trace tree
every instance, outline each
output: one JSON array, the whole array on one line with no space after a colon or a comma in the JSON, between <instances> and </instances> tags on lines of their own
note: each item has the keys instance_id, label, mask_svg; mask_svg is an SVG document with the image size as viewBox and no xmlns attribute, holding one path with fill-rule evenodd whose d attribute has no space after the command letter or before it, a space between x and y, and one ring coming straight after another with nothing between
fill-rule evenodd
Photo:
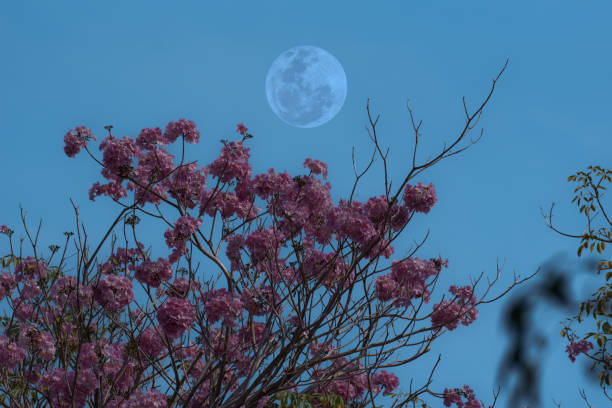
<instances>
[{"instance_id":1,"label":"tree","mask_svg":"<svg viewBox=\"0 0 612 408\"><path fill-rule=\"evenodd\" d=\"M533 351L542 349L547 340L531 320L531 316L543 300L570 311L575 310L576 303L570 294L569 281L579 271L600 274L605 271L605 283L588 300L580 301L578 314L565 320L560 335L568 340L566 351L570 360L575 363L577 355L582 354L593 362L591 370L598 370L599 381L605 396L609 399L605 386L610 384L610 371L611 363L608 345L612 331L609 323L611 294L612 262L604 259L600 260L589 258L581 260L577 265L570 265L567 259L551 259L543 265L541 279L538 283L526 288L509 302L503 315L504 323L511 337L508 349L500 365L498 377L507 382L511 373L516 373L518 380L512 394L510 405L515 406L524 401L535 403L539 402L539 364L534 362ZM595 248L600 255L605 249L606 243L610 243L612 230L601 227L596 234L590 225L598 214L597 206L600 210L605 222L612 226L610 219L602 203L604 187L601 182L609 181L612 171L596 166L589 166L586 171L580 171L568 177L568 181L582 183L574 189L575 196L571 202L576 202L580 213L584 213L587 219L587 230L582 234L570 234L559 231L552 223L554 203L552 204L548 214L542 214L548 227L561 235L581 240L577 253L579 259L587 248L592 252ZM581 340L571 326L575 323L582 323L585 317L590 315L594 318L597 331L587 332ZM595 339L599 349L594 352L590 352L595 346L587 339ZM579 391L587 406L591 406L584 391ZM594 176L600 179L595 184Z\"/></svg>"},{"instance_id":2,"label":"tree","mask_svg":"<svg viewBox=\"0 0 612 408\"><path fill-rule=\"evenodd\" d=\"M607 345L612 339L612 327L609 320L612 315L612 260L601 259L597 267L597 273L605 272L605 282L591 297L580 304L579 313L567 320L561 332L561 336L567 338L569 343L566 350L570 359L575 362L575 356L582 353L593 361L592 370L599 370L598 375L603 390L606 394L605 385L611 385L610 371L612 367L612 356ZM580 184L574 191L575 195L572 201L578 206L579 212L584 214L587 220L587 228L583 234L569 234L560 231L552 225L552 214L554 203L551 207L547 220L547 225L556 232L564 236L581 239L577 251L578 258L582 255L584 250L588 248L591 254L595 248L599 254L603 253L607 244L612 243L612 221L602 204L603 192L606 188L601 184L605 181L610 182L612 171L598 166L589 166L586 171L580 171L568 177L568 181L573 181ZM587 332L584 338L577 340L579 337L571 327L574 322L580 323L591 315L596 324L597 331ZM592 222L601 213L607 226L600 227L596 233L592 228ZM594 339L598 347L594 352L590 352L595 346L587 339ZM598 178L596 184L593 178Z\"/></svg>"},{"instance_id":3,"label":"tree","mask_svg":"<svg viewBox=\"0 0 612 408\"><path fill-rule=\"evenodd\" d=\"M387 267L379 267L380 257L388 259L395 252L391 245L416 213L428 213L437 200L433 185L407 183L436 162L469 148L455 148L476 125L506 65L492 82L491 91L472 114L464 101L466 122L457 139L434 158L419 165L415 162L420 128L409 109L415 140L411 170L394 193L387 170L387 154L382 152L368 104L369 134L375 146L369 165L356 178L350 198L334 205L329 195L330 183L323 185L316 175L327 178L326 164L309 158L303 163L311 174L293 177L272 171L252 177L246 140L253 137L242 123L236 127L243 140L224 143L220 156L206 168L184 162L185 143L198 143L200 135L193 122L183 119L169 123L164 132L159 128L144 128L136 139L113 137L111 125L100 147L104 155L99 161L86 146L95 136L82 125L65 134L65 153L72 158L83 149L100 165L107 184L94 183L89 193L91 201L105 194L122 208L103 238L92 247L75 203L76 233L68 232L58 265L49 266L60 245L49 246L50 256L43 256L22 212L22 221L34 256L15 254L11 228L0 227L9 239L11 253L3 258L0 287L13 313L2 320L1 352L3 406L20 407L48 406L188 407L375 406L381 394L395 396L393 407L415 406L424 394L444 399L445 406L481 407L470 387L430 390L435 364L425 385L395 393L400 380L387 369L407 364L429 352L436 338L476 319L478 305L495 301L524 280L516 276L513 283L499 295L488 297L501 272L476 296L482 275L465 286L450 286L449 296L425 310L446 261L439 258L424 260L413 256L426 240ZM139 216L155 218L169 226L164 236L171 255L153 261L152 252L138 238ZM384 194L362 203L352 199L356 186L378 155L384 163ZM218 275L196 280L198 252L218 267ZM147 304L134 310L132 279L139 281L148 298ZM67 275L64 266L70 241L76 246L76 276ZM173 157L163 146L182 141L181 162L175 167ZM111 237L110 255L100 264L97 256ZM213 219L208 237L202 232L202 215ZM255 206L256 197L268 201L265 213ZM123 246L118 247L116 232L123 221ZM172 218L160 210L163 204L176 212ZM206 177L216 179L215 187L207 190ZM230 265L219 255L222 243ZM265 228L264 214L272 217L271 225ZM132 203L125 202L129 191L133 191Z\"/></svg>"}]
</instances>

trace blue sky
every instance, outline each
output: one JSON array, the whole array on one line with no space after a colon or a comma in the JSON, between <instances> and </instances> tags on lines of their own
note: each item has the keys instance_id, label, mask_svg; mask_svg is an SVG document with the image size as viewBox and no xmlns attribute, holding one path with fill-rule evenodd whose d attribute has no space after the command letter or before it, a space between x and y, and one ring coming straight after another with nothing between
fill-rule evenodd
<instances>
[{"instance_id":1,"label":"blue sky","mask_svg":"<svg viewBox=\"0 0 612 408\"><path fill-rule=\"evenodd\" d=\"M62 232L75 229L69 196L80 206L81 216L91 238L101 237L118 210L110 199L88 200L88 188L101 179L97 165L84 154L70 160L63 154L63 135L75 125L87 125L101 140L105 125L114 124L116 136L136 136L142 127L160 126L182 117L196 121L202 134L200 144L190 147L186 157L207 165L220 153L220 138L235 139L234 126L242 121L256 137L248 142L254 174L272 169L304 175L303 162L308 156L328 163L334 203L350 194L354 178L350 150L355 146L358 167L364 167L374 147L366 133L366 98L371 98L373 111L382 115L377 129L382 146L390 148L388 168L393 181L399 184L407 172L414 141L405 104L408 98L416 116L424 121L417 161L439 154L443 144L454 141L463 125L462 95L473 108L488 91L491 81L508 57L511 62L479 124L486 130L481 141L465 152L444 161L418 176L417 181L435 184L439 201L429 214L417 216L394 245L397 254L403 254L430 229L430 237L417 256L425 258L441 255L451 261L446 282L468 282L469 275L495 275L497 258L506 262L498 292L511 282L513 270L525 277L547 260L565 253L571 261L579 242L560 236L547 228L539 210L556 201L555 216L564 232L583 233L586 223L571 202L573 186L566 181L567 176L592 164L610 167L612 87L609 17L612 7L607 1L592 1L585 5L567 1L462 2L362 1L343 2L233 1L218 2L192 1L170 2L133 0L121 2L46 1L4 2L0 7L0 121L1 125L0 162L2 177L1 223L10 225L22 236L18 206L22 204L33 227L42 218L41 246L64 242ZM329 51L341 62L348 78L348 94L343 108L333 120L317 128L303 129L288 126L274 115L265 98L264 79L271 62L283 51L297 45L314 45ZM439 389L470 384L480 399L491 403L497 366L507 341L499 320L504 301L481 307L479 320L468 328L462 327L439 340L428 357L396 371L407 388L411 377L422 380L439 352L443 356L432 387ZM552 406L552 397L564 407L583 406L577 389L584 386L594 407L606 406L600 391L583 377L581 365L570 363L558 333L565 314L543 306L536 323L549 337L548 351L541 356L544 406ZM383 192L382 164L378 160L358 188L360 202ZM585 297L600 281L580 276L573 280L575 295ZM155 252L164 255L163 226L146 228ZM509 389L503 391L498 406L504 407Z\"/></svg>"}]
</instances>

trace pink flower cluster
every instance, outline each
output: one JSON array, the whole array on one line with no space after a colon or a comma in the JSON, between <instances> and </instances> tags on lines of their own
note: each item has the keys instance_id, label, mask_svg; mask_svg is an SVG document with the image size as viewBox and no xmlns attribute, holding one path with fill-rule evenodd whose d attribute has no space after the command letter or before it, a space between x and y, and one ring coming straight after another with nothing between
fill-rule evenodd
<instances>
[{"instance_id":1,"label":"pink flower cluster","mask_svg":"<svg viewBox=\"0 0 612 408\"><path fill-rule=\"evenodd\" d=\"M125 407L126 408L165 408L167 405L167 396L158 391L154 389L150 389L146 394L141 390L137 390L133 393L130 396ZM124 408L123 406L119 408Z\"/></svg>"},{"instance_id":2,"label":"pink flower cluster","mask_svg":"<svg viewBox=\"0 0 612 408\"><path fill-rule=\"evenodd\" d=\"M182 136L184 142L197 143L201 134L192 121L180 119L167 125L163 134L160 128L142 129L135 141L126 137L117 139L110 135L101 143L104 168L101 173L110 183L103 185L95 183L89 192L92 200L99 195L108 195L116 199L126 197L129 189L141 206L148 202L157 204L171 196L185 209L193 209L199 204L199 217L206 213L212 217L218 212L226 221L234 215L245 220L260 210L252 207L256 195L267 201L267 210L279 220L273 227L252 231L246 238L239 235L225 236L232 271L241 271L243 282L263 271L272 287L255 280L239 295L223 289L200 292L208 322L226 324L226 331L211 325L208 339L201 346L208 353L226 358L226 372L221 373L225 386L231 389L237 385L236 378L247 375L252 363L251 354L256 345L274 340L270 328L252 318L267 314L279 301L279 292L272 288L282 281L292 284L301 273L329 288L343 280L349 284L354 277L341 257L331 262L334 256L314 249L314 243L329 244L334 234L339 242L348 237L364 255L372 259L382 255L388 259L394 251L382 234L385 217L393 231L404 229L414 211L428 213L437 200L433 185L406 185L402 202L391 205L384 195L370 199L365 203L341 200L336 207L330 196L331 185L313 176L318 174L327 181L328 167L322 161L306 158L303 166L311 171L311 175L292 177L288 173L275 174L273 168L252 178L249 149L240 142L225 143L220 155L210 165L200 168L194 163L175 168L172 155L159 145L174 143ZM81 300L93 298L107 310L119 310L133 300L132 283L113 274L123 265L141 283L157 288L157 296L169 295L157 310L158 325L142 331L137 343L146 356L156 358L166 350L165 335L174 340L191 328L196 318L194 306L187 298L191 287L200 288L193 282L181 277L167 285L172 276L172 266L185 252L188 241L202 224L201 219L183 215L164 235L171 253L167 260L160 257L156 262L144 258L141 251L118 253L98 270L105 274L93 290L86 286L82 288ZM376 280L376 294L380 300L406 306L416 297L429 301L428 279L439 272L443 263L439 260L425 261L413 258L399 263L394 261L391 273ZM346 378L333 380L321 391L339 393L347 402L362 397L370 382L377 393L389 394L398 388L399 379L385 370L373 373L369 379L361 366L338 358L332 366L318 372L322 378L341 370ZM84 368L95 371L99 363L114 371L127 360L125 344L86 345L83 351ZM165 406L166 397L152 389L146 394L141 389L131 396L126 407ZM302 261L301 270L287 267L279 254L282 246L299 236L304 247L294 249ZM432 318L445 320L442 311L458 307L457 313L473 301L464 288L450 287L460 299L449 303L449 308L436 305ZM73 304L76 281L59 278L60 288L53 293L56 303ZM80 137L85 128L79 127L71 131L66 141L66 153L72 158L86 145L87 137ZM198 346L178 350L194 369L191 374L197 376L204 366L202 358L195 362ZM235 186L234 192L205 189L208 175ZM211 383L204 381L189 406L205 406ZM129 384L134 367L128 365L121 388ZM30 298L37 294L37 286L29 283L23 287ZM240 250L247 252L252 269L243 267ZM247 129L242 122L235 128L239 134L247 136ZM115 400L110 406L125 407ZM245 311L249 313L248 320L240 317ZM29 314L25 306L22 315Z\"/></svg>"},{"instance_id":3,"label":"pink flower cluster","mask_svg":"<svg viewBox=\"0 0 612 408\"><path fill-rule=\"evenodd\" d=\"M57 310L60 312L67 306L78 308L77 303L77 292L76 288L77 284L77 280L75 276L62 276L57 278L57 279L51 290L50 295L51 300L57 305ZM79 287L79 301L81 305L89 304L93 296L93 290L91 286L80 284Z\"/></svg>"},{"instance_id":4,"label":"pink flower cluster","mask_svg":"<svg viewBox=\"0 0 612 408\"><path fill-rule=\"evenodd\" d=\"M193 306L189 300L175 297L169 297L157 311L157 318L164 332L171 338L176 338L181 336L181 334L190 328L195 320L195 312Z\"/></svg>"},{"instance_id":5,"label":"pink flower cluster","mask_svg":"<svg viewBox=\"0 0 612 408\"><path fill-rule=\"evenodd\" d=\"M70 404L72 391L74 391L74 407L84 407L88 397L92 395L95 389L98 388L98 382L96 377L91 369L81 369L76 377L76 384L74 390L71 388L74 383L75 377L75 371L67 371L61 368L58 368L44 372L38 382L38 384L51 402L51 408L67 408L71 406Z\"/></svg>"},{"instance_id":6,"label":"pink flower cluster","mask_svg":"<svg viewBox=\"0 0 612 408\"><path fill-rule=\"evenodd\" d=\"M126 350L126 343L112 343L103 337L99 343L82 343L79 355L79 361L80 367L92 370L96 377L105 379L101 384L101 390L103 393L112 385L124 392L130 388L133 384L136 365L135 361L129 359Z\"/></svg>"},{"instance_id":7,"label":"pink flower cluster","mask_svg":"<svg viewBox=\"0 0 612 408\"><path fill-rule=\"evenodd\" d=\"M83 126L77 126L77 127L67 132L64 138L65 145L64 150L65 154L69 157L75 157L75 155L79 153L81 148L85 147L88 140L91 139L96 140L95 136L92 136L91 130Z\"/></svg>"},{"instance_id":8,"label":"pink flower cluster","mask_svg":"<svg viewBox=\"0 0 612 408\"><path fill-rule=\"evenodd\" d=\"M238 178L245 180L250 177L252 169L248 161L250 156L250 149L244 146L242 142L230 142L223 147L220 156L207 166L208 173L216 177L223 182L229 182L233 179Z\"/></svg>"},{"instance_id":9,"label":"pink flower cluster","mask_svg":"<svg viewBox=\"0 0 612 408\"><path fill-rule=\"evenodd\" d=\"M178 261L186 249L186 243L192 234L203 224L201 219L197 219L188 215L179 218L176 222L173 229L168 229L164 234L166 242L169 248L174 248L168 259L170 263L174 263Z\"/></svg>"},{"instance_id":10,"label":"pink flower cluster","mask_svg":"<svg viewBox=\"0 0 612 408\"><path fill-rule=\"evenodd\" d=\"M199 142L200 132L196 129L196 125L193 121L184 119L180 119L176 122L169 122L165 129L164 134L164 140L165 144L169 144L174 143L181 134L184 138L185 142L194 144Z\"/></svg>"},{"instance_id":11,"label":"pink flower cluster","mask_svg":"<svg viewBox=\"0 0 612 408\"><path fill-rule=\"evenodd\" d=\"M17 286L17 282L13 274L8 273L4 273L0 274L0 301L4 299L5 296L10 296L12 292Z\"/></svg>"},{"instance_id":12,"label":"pink flower cluster","mask_svg":"<svg viewBox=\"0 0 612 408\"><path fill-rule=\"evenodd\" d=\"M46 262L42 261L37 261L34 257L29 256L24 260L19 261L15 269L15 274L17 282L20 282L24 279L28 279L41 278L45 276L48 270L48 266Z\"/></svg>"},{"instance_id":13,"label":"pink flower cluster","mask_svg":"<svg viewBox=\"0 0 612 408\"><path fill-rule=\"evenodd\" d=\"M135 190L135 199L144 204L148 202L155 204L159 204L162 199L167 199L169 190L172 184L168 176L174 169L174 157L165 149L157 146L149 147L138 146L142 149L149 149L142 151L139 157L138 166L133 171L131 176L134 181L127 182L127 189L131 191ZM137 138L136 145L140 144ZM139 138L144 134L142 132Z\"/></svg>"},{"instance_id":14,"label":"pink flower cluster","mask_svg":"<svg viewBox=\"0 0 612 408\"><path fill-rule=\"evenodd\" d=\"M181 206L192 209L202 200L202 196L206 183L206 169L202 168L198 169L197 163L190 163L175 170L169 182L167 182L169 194L176 199Z\"/></svg>"},{"instance_id":15,"label":"pink flower cluster","mask_svg":"<svg viewBox=\"0 0 612 408\"><path fill-rule=\"evenodd\" d=\"M10 234L11 230L10 229L7 225L0 225L0 233L3 234Z\"/></svg>"},{"instance_id":16,"label":"pink flower cluster","mask_svg":"<svg viewBox=\"0 0 612 408\"><path fill-rule=\"evenodd\" d=\"M473 390L469 386L465 385L460 389L445 389L443 396L443 405L450 408L452 404L456 404L457 408L481 408L482 406L480 402L476 399ZM465 402L461 399L466 398Z\"/></svg>"},{"instance_id":17,"label":"pink flower cluster","mask_svg":"<svg viewBox=\"0 0 612 408\"><path fill-rule=\"evenodd\" d=\"M344 279L344 287L346 287L353 281L355 273L352 271L348 272L349 267L340 256L334 260L335 253L324 253L320 251L309 249L305 251L302 266L307 277L312 277L318 280L326 287L330 288Z\"/></svg>"},{"instance_id":18,"label":"pink flower cluster","mask_svg":"<svg viewBox=\"0 0 612 408\"><path fill-rule=\"evenodd\" d=\"M144 244L137 242L138 249L136 248L129 248L129 249L118 247L115 251L115 253L110 256L106 262L98 265L98 273L103 274L107 274L132 271L135 269L135 264L136 262L144 259Z\"/></svg>"},{"instance_id":19,"label":"pink flower cluster","mask_svg":"<svg viewBox=\"0 0 612 408\"><path fill-rule=\"evenodd\" d=\"M125 277L120 277L116 275L105 275L98 282L94 289L94 300L103 307L106 311L113 312L123 308L124 307L134 300L134 294L132 288L132 281Z\"/></svg>"},{"instance_id":20,"label":"pink flower cluster","mask_svg":"<svg viewBox=\"0 0 612 408\"><path fill-rule=\"evenodd\" d=\"M135 278L140 282L155 288L159 287L162 282L170 280L173 273L171 264L166 259L158 258L158 260L154 262L147 259L135 268Z\"/></svg>"},{"instance_id":21,"label":"pink flower cluster","mask_svg":"<svg viewBox=\"0 0 612 408\"><path fill-rule=\"evenodd\" d=\"M357 363L350 362L344 358L338 358L333 360L328 368L315 370L314 377L322 380L323 386L319 386L317 391L322 393L339 395L344 401L346 405L352 401L363 397L365 391L369 388L368 383L368 376ZM385 370L381 370L371 375L370 382L373 386L371 391L376 395L384 389L383 395L387 395L396 390L399 385L399 380L397 376ZM341 377L330 381L325 377L332 373Z\"/></svg>"},{"instance_id":22,"label":"pink flower cluster","mask_svg":"<svg viewBox=\"0 0 612 408\"><path fill-rule=\"evenodd\" d=\"M242 235L237 234L235 235L226 236L225 241L227 242L226 255L230 262L230 267L232 271L239 271L243 269L242 264L240 250L244 247L245 239Z\"/></svg>"},{"instance_id":23,"label":"pink flower cluster","mask_svg":"<svg viewBox=\"0 0 612 408\"><path fill-rule=\"evenodd\" d=\"M135 190L136 199L143 203L150 202L157 204L168 196L168 191L174 191L175 198L187 203L190 196L193 207L204 186L205 175L191 166L186 166L171 180L165 179L174 168L173 157L166 149L156 146L174 143L180 135L188 143L198 143L200 134L193 121L179 118L178 122L169 122L163 135L160 128L142 129L136 140L126 137L118 139L110 134L103 140L99 147L103 152L103 177L110 181L106 185L96 181L90 189L89 194L91 200L100 195L106 195L118 200L127 196L127 191L123 184L124 180L128 179L127 190ZM80 125L66 134L64 150L69 157L74 157L91 137L91 131ZM134 166L134 160L138 160L138 167Z\"/></svg>"},{"instance_id":24,"label":"pink flower cluster","mask_svg":"<svg viewBox=\"0 0 612 408\"><path fill-rule=\"evenodd\" d=\"M26 350L15 343L10 341L9 337L2 335L4 336L0 336L0 366L7 367L11 369L17 364L23 361L26 354Z\"/></svg>"},{"instance_id":25,"label":"pink flower cluster","mask_svg":"<svg viewBox=\"0 0 612 408\"><path fill-rule=\"evenodd\" d=\"M258 345L269 337L270 331L266 329L265 324L260 322L252 322L249 324L245 325L240 328L239 333L239 337L242 344L245 349L249 347L254 347Z\"/></svg>"},{"instance_id":26,"label":"pink flower cluster","mask_svg":"<svg viewBox=\"0 0 612 408\"><path fill-rule=\"evenodd\" d=\"M364 207L365 212L371 221L378 225L383 221L386 212L390 210L390 224L393 231L398 231L405 227L409 220L410 215L410 211L408 207L395 204L389 209L389 202L383 194L378 197L371 197L366 203Z\"/></svg>"},{"instance_id":27,"label":"pink flower cluster","mask_svg":"<svg viewBox=\"0 0 612 408\"><path fill-rule=\"evenodd\" d=\"M236 214L239 217L243 219L255 217L261 208L257 207L252 207L251 202L240 200L237 195L231 192L226 192L220 191L214 192L211 190L206 190L202 192L201 204L199 216L205 213L210 216L213 217L218 210L223 218L228 219Z\"/></svg>"},{"instance_id":28,"label":"pink flower cluster","mask_svg":"<svg viewBox=\"0 0 612 408\"><path fill-rule=\"evenodd\" d=\"M205 303L205 309L207 316L209 322L214 323L222 319L224 324L231 327L235 326L235 320L241 313L243 309L243 303L240 297L233 295L224 288L216 290L211 290L208 292L202 294L202 298Z\"/></svg>"},{"instance_id":29,"label":"pink flower cluster","mask_svg":"<svg viewBox=\"0 0 612 408\"><path fill-rule=\"evenodd\" d=\"M134 140L126 136L121 139L117 139L110 134L100 143L99 149L103 152L103 163L104 167L101 172L106 179L120 183L127 178L133 169L133 160L140 156L140 151Z\"/></svg>"},{"instance_id":30,"label":"pink flower cluster","mask_svg":"<svg viewBox=\"0 0 612 408\"><path fill-rule=\"evenodd\" d=\"M39 329L35 325L30 323L31 324L22 324L21 327L18 338L18 343L20 347L24 347L26 349L30 348L39 352L42 358L47 361L51 361L55 356L56 349L55 345L55 341L51 333L37 330Z\"/></svg>"},{"instance_id":31,"label":"pink flower cluster","mask_svg":"<svg viewBox=\"0 0 612 408\"><path fill-rule=\"evenodd\" d=\"M473 293L473 289L469 286L459 287L452 285L449 290L457 298L453 300L446 300L434 305L434 310L432 314L431 319L433 326L444 326L449 330L455 330L461 322L465 327L474 322L478 315L478 311L473 307L476 303L476 298Z\"/></svg>"},{"instance_id":32,"label":"pink flower cluster","mask_svg":"<svg viewBox=\"0 0 612 408\"><path fill-rule=\"evenodd\" d=\"M391 393L397 389L399 385L399 380L396 375L385 370L382 370L375 373L372 377L372 383L375 387L373 391L377 394L379 392L381 387L383 387L384 391L383 395L387 395Z\"/></svg>"},{"instance_id":33,"label":"pink flower cluster","mask_svg":"<svg viewBox=\"0 0 612 408\"><path fill-rule=\"evenodd\" d=\"M324 179L326 180L328 175L328 165L318 160L314 160L310 158L307 158L304 163L303 165L305 168L309 168L314 174L322 174Z\"/></svg>"},{"instance_id":34,"label":"pink flower cluster","mask_svg":"<svg viewBox=\"0 0 612 408\"><path fill-rule=\"evenodd\" d=\"M244 124L245 123L239 123L236 127L236 131L242 135L245 135L248 129L247 128Z\"/></svg>"},{"instance_id":35,"label":"pink flower cluster","mask_svg":"<svg viewBox=\"0 0 612 408\"><path fill-rule=\"evenodd\" d=\"M139 345L143 351L145 355L150 358L154 358L160 355L160 354L165 348L165 343L162 337L163 333L163 329L160 325L147 327L140 335L139 338Z\"/></svg>"},{"instance_id":36,"label":"pink flower cluster","mask_svg":"<svg viewBox=\"0 0 612 408\"><path fill-rule=\"evenodd\" d=\"M280 296L275 292L271 286L262 285L251 290L247 288L244 289L240 297L244 309L254 316L264 316L274 310L281 312L283 308L277 305L280 303Z\"/></svg>"},{"instance_id":37,"label":"pink flower cluster","mask_svg":"<svg viewBox=\"0 0 612 408\"><path fill-rule=\"evenodd\" d=\"M417 212L428 213L437 200L437 198L434 186L430 184L424 187L420 182L415 186L408 184L404 192L403 198L405 204L409 209Z\"/></svg>"},{"instance_id":38,"label":"pink flower cluster","mask_svg":"<svg viewBox=\"0 0 612 408\"><path fill-rule=\"evenodd\" d=\"M569 359L573 362L577 359L575 358L578 354L582 353L586 353L594 348L594 345L590 342L583 339L575 343L573 341L566 347L566 351L568 354Z\"/></svg>"},{"instance_id":39,"label":"pink flower cluster","mask_svg":"<svg viewBox=\"0 0 612 408\"><path fill-rule=\"evenodd\" d=\"M193 280L189 280L182 276L175 279L167 288L159 287L157 291L157 297L160 297L166 294L171 297L187 298L191 292L199 292L201 287L200 282Z\"/></svg>"},{"instance_id":40,"label":"pink flower cluster","mask_svg":"<svg viewBox=\"0 0 612 408\"><path fill-rule=\"evenodd\" d=\"M249 250L251 260L254 265L261 263L266 259L273 260L277 259L277 254L280 249L280 245L284 242L284 234L273 227L263 230L258 229L250 233L246 239L245 244Z\"/></svg>"},{"instance_id":41,"label":"pink flower cluster","mask_svg":"<svg viewBox=\"0 0 612 408\"><path fill-rule=\"evenodd\" d=\"M392 273L377 277L375 288L375 292L378 299L382 301L387 301L395 299L394 306L407 307L411 305L411 300L415 298L422 298L427 303L430 297L430 293L426 280L437 275L441 269L441 260L431 260L427 261L417 258L409 258L401 262L395 261L392 262Z\"/></svg>"},{"instance_id":42,"label":"pink flower cluster","mask_svg":"<svg viewBox=\"0 0 612 408\"><path fill-rule=\"evenodd\" d=\"M157 144L167 144L162 135L162 130L158 127L153 128L143 128L139 134L136 138L136 145L143 150L150 150L154 151Z\"/></svg>"}]
</instances>

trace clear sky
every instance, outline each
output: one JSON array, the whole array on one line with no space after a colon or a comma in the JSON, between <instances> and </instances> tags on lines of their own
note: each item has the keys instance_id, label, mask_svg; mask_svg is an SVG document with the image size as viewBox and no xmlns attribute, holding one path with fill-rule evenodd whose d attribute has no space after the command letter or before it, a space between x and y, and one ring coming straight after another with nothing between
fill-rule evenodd
<instances>
[{"instance_id":1,"label":"clear sky","mask_svg":"<svg viewBox=\"0 0 612 408\"><path fill-rule=\"evenodd\" d=\"M389 147L389 172L394 183L400 183L408 170L414 141L405 104L407 99L422 124L423 139L416 159L421 161L440 152L444 143L454 141L463 125L462 95L473 108L488 91L493 78L508 57L511 62L479 124L486 130L480 142L464 152L438 164L414 180L435 185L439 201L428 215L418 214L395 244L396 255L403 254L430 229L430 237L417 256L449 258L450 266L442 283L467 283L469 276L496 274L496 258L506 262L496 294L511 281L513 271L527 276L547 260L564 254L575 260L578 241L562 237L547 228L539 210L556 201L555 213L560 229L581 234L587 224L571 202L573 187L567 176L590 165L612 166L610 153L612 146L610 22L611 4L603 0L581 3L566 1L460 2L372 1L186 1L174 2L143 0L93 2L67 1L4 1L0 7L0 165L3 193L0 202L1 223L13 227L21 237L19 204L23 205L33 229L42 217L41 247L64 242L62 232L75 229L69 196L78 204L91 240L101 237L118 210L109 198L88 201L88 188L101 178L97 165L83 153L73 160L63 155L63 135L75 125L89 126L101 141L104 125L113 124L116 136L136 136L142 127L163 126L181 117L196 121L202 134L199 145L189 146L187 157L207 165L219 154L222 138L236 139L235 125L242 121L256 137L248 141L254 175L270 169L305 175L302 163L308 156L328 163L334 203L350 194L354 179L350 150L355 146L357 164L361 169L371 157L373 145L366 133L366 100L371 97L373 111L382 115L377 129L383 148ZM349 90L342 111L329 123L310 129L293 128L275 117L266 100L263 83L270 64L282 51L297 45L315 45L332 53L345 68ZM504 301L480 307L480 318L471 327L462 327L438 340L429 356L396 371L406 389L412 377L422 381L439 352L443 356L433 383L434 390L470 384L479 398L490 404L497 367L508 340L499 321ZM573 365L567 357L559 332L564 313L545 307L538 313L537 326L548 335L548 349L537 357L543 369L542 406L553 406L553 398L565 407L584 406L577 389L584 386L594 407L606 407L601 391L583 376L580 360ZM383 193L383 167L379 159L358 188L360 202ZM154 252L164 257L168 252L161 236L164 226L147 226ZM601 281L581 276L572 281L575 294L584 298ZM499 407L505 407L508 388L502 390ZM444 291L438 291L431 301L437 301Z\"/></svg>"}]
</instances>

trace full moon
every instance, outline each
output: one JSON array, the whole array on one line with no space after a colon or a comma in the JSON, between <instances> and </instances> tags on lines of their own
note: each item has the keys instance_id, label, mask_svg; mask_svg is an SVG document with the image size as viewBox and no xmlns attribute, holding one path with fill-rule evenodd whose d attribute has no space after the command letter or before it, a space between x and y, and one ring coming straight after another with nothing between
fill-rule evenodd
<instances>
[{"instance_id":1,"label":"full moon","mask_svg":"<svg viewBox=\"0 0 612 408\"><path fill-rule=\"evenodd\" d=\"M339 61L332 55L323 49L313 46L297 46L284 52L274 60L266 76L265 85L267 99L272 110L280 119L292 126L302 128L310 128L319 126L331 120L341 109L346 98L347 90L347 81L345 73Z\"/></svg>"}]
</instances>

